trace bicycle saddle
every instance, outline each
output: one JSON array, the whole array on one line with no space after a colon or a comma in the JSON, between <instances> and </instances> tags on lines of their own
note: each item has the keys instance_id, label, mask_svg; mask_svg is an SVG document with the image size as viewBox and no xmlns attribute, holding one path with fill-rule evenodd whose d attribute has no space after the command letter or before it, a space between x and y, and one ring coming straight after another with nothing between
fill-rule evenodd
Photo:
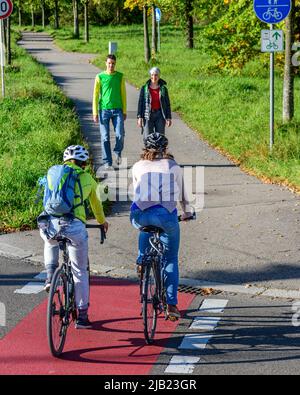
<instances>
[{"instance_id":1,"label":"bicycle saddle","mask_svg":"<svg viewBox=\"0 0 300 395\"><path fill-rule=\"evenodd\" d=\"M164 232L163 229L155 226L149 225L150 226L145 226L140 228L141 231L147 233L156 233L158 232L160 234Z\"/></svg>"}]
</instances>

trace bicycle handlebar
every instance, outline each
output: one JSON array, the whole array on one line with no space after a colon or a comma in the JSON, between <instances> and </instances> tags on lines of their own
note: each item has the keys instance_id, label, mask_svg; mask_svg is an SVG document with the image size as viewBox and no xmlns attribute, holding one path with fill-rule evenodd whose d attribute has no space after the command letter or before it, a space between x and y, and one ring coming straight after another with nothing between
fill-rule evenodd
<instances>
[{"instance_id":1,"label":"bicycle handlebar","mask_svg":"<svg viewBox=\"0 0 300 395\"><path fill-rule=\"evenodd\" d=\"M100 244L103 244L106 238L106 233L104 229L104 227L103 225L95 224L86 224L86 228L89 229L99 229L100 231Z\"/></svg>"}]
</instances>

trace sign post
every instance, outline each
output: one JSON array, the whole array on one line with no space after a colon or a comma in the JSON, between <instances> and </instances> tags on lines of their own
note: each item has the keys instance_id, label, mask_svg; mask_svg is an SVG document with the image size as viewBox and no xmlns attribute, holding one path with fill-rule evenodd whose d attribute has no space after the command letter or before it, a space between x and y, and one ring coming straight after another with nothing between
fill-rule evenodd
<instances>
[{"instance_id":1,"label":"sign post","mask_svg":"<svg viewBox=\"0 0 300 395\"><path fill-rule=\"evenodd\" d=\"M275 31L273 25L282 21L288 16L291 10L291 0L254 0L254 11L257 17L264 22L270 24L270 28L268 38L266 29L262 31L262 52L270 52L270 150L271 152L274 144L274 100L275 96L274 85L275 52L282 50L283 45L280 45L279 38L283 38L283 33L281 37L280 31ZM267 45L263 41L268 41Z\"/></svg>"},{"instance_id":2,"label":"sign post","mask_svg":"<svg viewBox=\"0 0 300 395\"><path fill-rule=\"evenodd\" d=\"M4 76L5 56L4 33L4 29L3 20L9 17L11 14L13 10L13 5L11 0L0 0L0 55L1 77L1 86L2 96L4 99L5 93L5 81Z\"/></svg>"},{"instance_id":3,"label":"sign post","mask_svg":"<svg viewBox=\"0 0 300 395\"><path fill-rule=\"evenodd\" d=\"M158 30L157 28L158 34L158 52L160 52L160 26L161 14L161 10L159 8L155 8L155 15L156 21L158 25Z\"/></svg>"}]
</instances>

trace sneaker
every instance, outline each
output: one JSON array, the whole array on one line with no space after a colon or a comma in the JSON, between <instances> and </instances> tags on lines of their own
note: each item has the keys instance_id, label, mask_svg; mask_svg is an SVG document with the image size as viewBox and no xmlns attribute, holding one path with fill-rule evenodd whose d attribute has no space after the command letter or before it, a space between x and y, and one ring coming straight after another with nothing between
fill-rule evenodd
<instances>
[{"instance_id":1,"label":"sneaker","mask_svg":"<svg viewBox=\"0 0 300 395\"><path fill-rule=\"evenodd\" d=\"M116 158L116 165L119 166L121 165L122 161L121 155L118 155L117 153Z\"/></svg>"},{"instance_id":2,"label":"sneaker","mask_svg":"<svg viewBox=\"0 0 300 395\"><path fill-rule=\"evenodd\" d=\"M175 321L182 317L176 305L172 305L168 304L167 307L167 316L171 321Z\"/></svg>"},{"instance_id":3,"label":"sneaker","mask_svg":"<svg viewBox=\"0 0 300 395\"><path fill-rule=\"evenodd\" d=\"M111 166L109 163L105 163L103 167L104 170L107 171L113 170L112 164Z\"/></svg>"},{"instance_id":4,"label":"sneaker","mask_svg":"<svg viewBox=\"0 0 300 395\"><path fill-rule=\"evenodd\" d=\"M86 318L84 319L79 317L76 322L75 324L75 328L78 329L91 329L92 327L92 323L88 320L90 319Z\"/></svg>"},{"instance_id":5,"label":"sneaker","mask_svg":"<svg viewBox=\"0 0 300 395\"><path fill-rule=\"evenodd\" d=\"M49 293L51 285L51 279L48 279L45 281L44 290L45 291L48 293Z\"/></svg>"}]
</instances>

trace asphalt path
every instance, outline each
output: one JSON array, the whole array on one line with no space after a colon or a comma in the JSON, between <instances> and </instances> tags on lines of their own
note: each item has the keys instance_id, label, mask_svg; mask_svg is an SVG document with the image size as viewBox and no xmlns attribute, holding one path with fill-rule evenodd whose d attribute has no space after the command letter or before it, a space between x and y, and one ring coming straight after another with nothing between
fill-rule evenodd
<instances>
[{"instance_id":1,"label":"asphalt path","mask_svg":"<svg viewBox=\"0 0 300 395\"><path fill-rule=\"evenodd\" d=\"M155 344L150 346L145 345L143 334L138 297L138 287L136 282L117 279L95 277L92 282L90 314L94 329L86 331L78 331L70 327L64 352L61 359L56 359L50 356L46 335L46 313L47 295L43 292L33 295L16 295L15 290L22 288L44 268L24 264L18 261L0 258L0 301L6 308L6 325L0 328L0 374L50 375L67 374L83 375L87 374L124 376L125 375L163 375L167 377L186 375L191 377L216 374L237 375L266 375L275 374L294 375L299 374L300 344L300 328L292 324L299 324L298 307L293 312L294 301L237 295L223 292L216 295L204 296L180 292L180 307L184 316L177 325L160 319Z\"/></svg>"}]
</instances>

